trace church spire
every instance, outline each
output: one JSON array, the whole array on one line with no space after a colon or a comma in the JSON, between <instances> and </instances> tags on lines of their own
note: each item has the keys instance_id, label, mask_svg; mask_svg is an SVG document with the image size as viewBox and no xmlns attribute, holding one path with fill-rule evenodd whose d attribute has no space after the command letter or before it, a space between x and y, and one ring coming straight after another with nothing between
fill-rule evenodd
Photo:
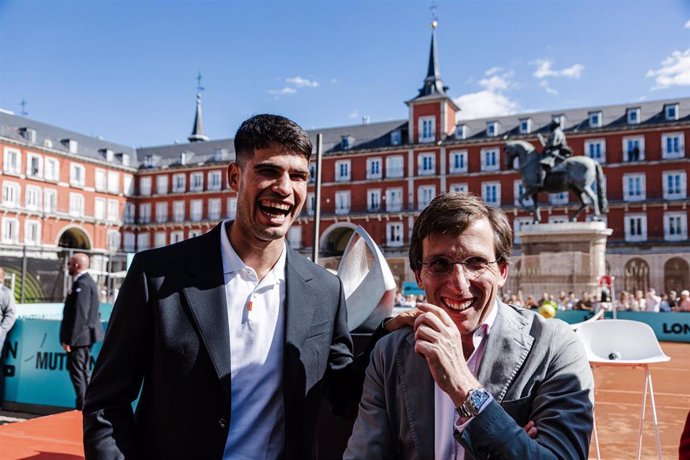
<instances>
[{"instance_id":1,"label":"church spire","mask_svg":"<svg viewBox=\"0 0 690 460\"><path fill-rule=\"evenodd\" d=\"M444 85L440 75L440 68L438 58L435 31L438 26L438 21L434 19L431 24L432 32L428 70L427 75L424 81L424 86L420 88L418 97L422 97L434 95L445 95L448 87Z\"/></svg>"},{"instance_id":2,"label":"church spire","mask_svg":"<svg viewBox=\"0 0 690 460\"><path fill-rule=\"evenodd\" d=\"M191 134L188 138L189 142L208 141L209 138L203 133L202 120L201 97L201 93L204 89L201 85L201 74L199 73L197 77L198 84L197 85L196 106L196 111L193 129Z\"/></svg>"}]
</instances>

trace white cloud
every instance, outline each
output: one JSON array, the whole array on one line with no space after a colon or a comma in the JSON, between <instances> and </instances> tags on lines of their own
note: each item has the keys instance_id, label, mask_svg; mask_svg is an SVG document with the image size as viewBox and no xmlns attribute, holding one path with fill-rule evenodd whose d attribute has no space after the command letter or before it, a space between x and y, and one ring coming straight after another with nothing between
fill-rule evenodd
<instances>
[{"instance_id":1,"label":"white cloud","mask_svg":"<svg viewBox=\"0 0 690 460\"><path fill-rule=\"evenodd\" d=\"M493 116L509 115L517 112L519 108L518 104L503 92L514 85L511 80L513 73L510 71L499 75L501 68L495 67L485 71L486 78L481 79L479 83L484 89L481 91L460 96L454 100L461 108L459 115L459 119L464 119L483 118Z\"/></svg>"},{"instance_id":2,"label":"white cloud","mask_svg":"<svg viewBox=\"0 0 690 460\"><path fill-rule=\"evenodd\" d=\"M690 20L688 20L688 23L687 21L684 27L690 29Z\"/></svg>"},{"instance_id":3,"label":"white cloud","mask_svg":"<svg viewBox=\"0 0 690 460\"><path fill-rule=\"evenodd\" d=\"M290 87L283 87L282 89L278 90L271 90L267 91L271 94L276 95L285 95L294 94L298 91L294 88Z\"/></svg>"},{"instance_id":4,"label":"white cloud","mask_svg":"<svg viewBox=\"0 0 690 460\"><path fill-rule=\"evenodd\" d=\"M289 95L297 93L298 90L304 88L315 88L319 86L319 82L313 80L309 80L299 76L287 78L285 80L286 85L282 89L276 90L268 90L269 94L275 95L277 99L280 95Z\"/></svg>"},{"instance_id":5,"label":"white cloud","mask_svg":"<svg viewBox=\"0 0 690 460\"><path fill-rule=\"evenodd\" d=\"M539 85L541 87L548 93L554 95L559 95L558 91L550 86L548 81L546 80L542 80Z\"/></svg>"},{"instance_id":6,"label":"white cloud","mask_svg":"<svg viewBox=\"0 0 690 460\"><path fill-rule=\"evenodd\" d=\"M690 49L683 51L674 51L672 54L662 61L660 69L654 70L649 70L646 75L647 78L654 78L656 84L652 89L654 90L667 88L673 86L686 86L690 85Z\"/></svg>"},{"instance_id":7,"label":"white cloud","mask_svg":"<svg viewBox=\"0 0 690 460\"><path fill-rule=\"evenodd\" d=\"M538 67L533 74L534 77L538 79L551 78L558 78L562 77L579 79L584 71L584 66L580 64L576 64L570 67L559 70L552 69L553 63L550 59L538 59L532 63Z\"/></svg>"},{"instance_id":8,"label":"white cloud","mask_svg":"<svg viewBox=\"0 0 690 460\"><path fill-rule=\"evenodd\" d=\"M353 119L358 119L360 116L358 111L357 110L353 110L348 116L348 118Z\"/></svg>"}]
</instances>

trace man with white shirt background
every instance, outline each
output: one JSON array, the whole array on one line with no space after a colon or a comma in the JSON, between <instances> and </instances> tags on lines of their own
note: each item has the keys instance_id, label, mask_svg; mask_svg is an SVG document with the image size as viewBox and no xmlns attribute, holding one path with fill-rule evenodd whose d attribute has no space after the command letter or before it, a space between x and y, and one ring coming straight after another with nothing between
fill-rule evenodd
<instances>
[{"instance_id":1,"label":"man with white shirt background","mask_svg":"<svg viewBox=\"0 0 690 460\"><path fill-rule=\"evenodd\" d=\"M552 458L587 459L592 425L592 375L583 348L569 327L559 320L547 320L529 310L502 304L497 293L507 279L513 232L505 215L500 209L487 207L479 197L464 193L448 193L435 198L414 223L410 248L410 263L420 287L426 291L428 303L417 305L424 313L417 317L413 328L393 332L379 341L371 355L358 416L344 459L496 458L509 459Z\"/></svg>"}]
</instances>

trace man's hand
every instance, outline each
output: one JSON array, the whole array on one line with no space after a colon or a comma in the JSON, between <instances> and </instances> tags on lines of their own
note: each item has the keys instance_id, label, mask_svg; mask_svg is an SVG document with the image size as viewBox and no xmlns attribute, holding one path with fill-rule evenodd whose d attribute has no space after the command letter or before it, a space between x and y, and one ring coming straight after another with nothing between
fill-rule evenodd
<instances>
[{"instance_id":1,"label":"man's hand","mask_svg":"<svg viewBox=\"0 0 690 460\"><path fill-rule=\"evenodd\" d=\"M415 332L415 351L424 356L427 361L432 376L439 387L450 396L456 407L461 405L465 400L470 389L481 386L467 366L463 351L460 332L455 324L444 310L434 305L426 303L417 303L418 308L423 312L417 316L414 324Z\"/></svg>"},{"instance_id":2,"label":"man's hand","mask_svg":"<svg viewBox=\"0 0 690 460\"><path fill-rule=\"evenodd\" d=\"M414 323L416 318L423 312L417 308L412 308L414 309L407 310L390 319L386 321L384 325L384 329L388 332L392 332L398 329L405 327L414 327Z\"/></svg>"},{"instance_id":3,"label":"man's hand","mask_svg":"<svg viewBox=\"0 0 690 460\"><path fill-rule=\"evenodd\" d=\"M534 421L530 420L523 428L530 438L533 439L537 437L538 431L536 427L536 425Z\"/></svg>"},{"instance_id":4,"label":"man's hand","mask_svg":"<svg viewBox=\"0 0 690 460\"><path fill-rule=\"evenodd\" d=\"M65 343L62 343L62 348L66 351L64 352L70 353L71 351L71 346Z\"/></svg>"}]
</instances>

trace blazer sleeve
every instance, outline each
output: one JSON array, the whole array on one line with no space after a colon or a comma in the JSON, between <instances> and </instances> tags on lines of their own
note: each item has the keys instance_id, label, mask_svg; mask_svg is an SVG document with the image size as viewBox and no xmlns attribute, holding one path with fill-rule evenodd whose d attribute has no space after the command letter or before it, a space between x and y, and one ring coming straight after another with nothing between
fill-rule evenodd
<instances>
[{"instance_id":1,"label":"blazer sleeve","mask_svg":"<svg viewBox=\"0 0 690 460\"><path fill-rule=\"evenodd\" d=\"M137 397L142 384L145 368L149 359L151 345L150 332L153 328L147 306L149 295L143 259L140 255L136 255L124 281L110 318L103 345L95 366L91 382L87 389L83 413L84 437L84 449L86 459L117 459L132 458L136 443L132 404Z\"/></svg>"},{"instance_id":2,"label":"blazer sleeve","mask_svg":"<svg viewBox=\"0 0 690 460\"><path fill-rule=\"evenodd\" d=\"M13 293L8 288L0 288L0 314L0 349L4 339L14 324L16 319L15 305Z\"/></svg>"},{"instance_id":3,"label":"blazer sleeve","mask_svg":"<svg viewBox=\"0 0 690 460\"><path fill-rule=\"evenodd\" d=\"M528 419L536 423L538 434L534 440L530 438L501 405L494 401L468 424L461 434L456 432L455 437L475 459L501 458L512 459L538 458L543 459L587 459L593 423L593 404L592 400L593 378L583 347L575 335L564 325L553 333L549 344L550 358L547 372L542 382L535 382L533 394L521 400L501 403L506 407L509 403L515 411L525 410Z\"/></svg>"}]
</instances>

